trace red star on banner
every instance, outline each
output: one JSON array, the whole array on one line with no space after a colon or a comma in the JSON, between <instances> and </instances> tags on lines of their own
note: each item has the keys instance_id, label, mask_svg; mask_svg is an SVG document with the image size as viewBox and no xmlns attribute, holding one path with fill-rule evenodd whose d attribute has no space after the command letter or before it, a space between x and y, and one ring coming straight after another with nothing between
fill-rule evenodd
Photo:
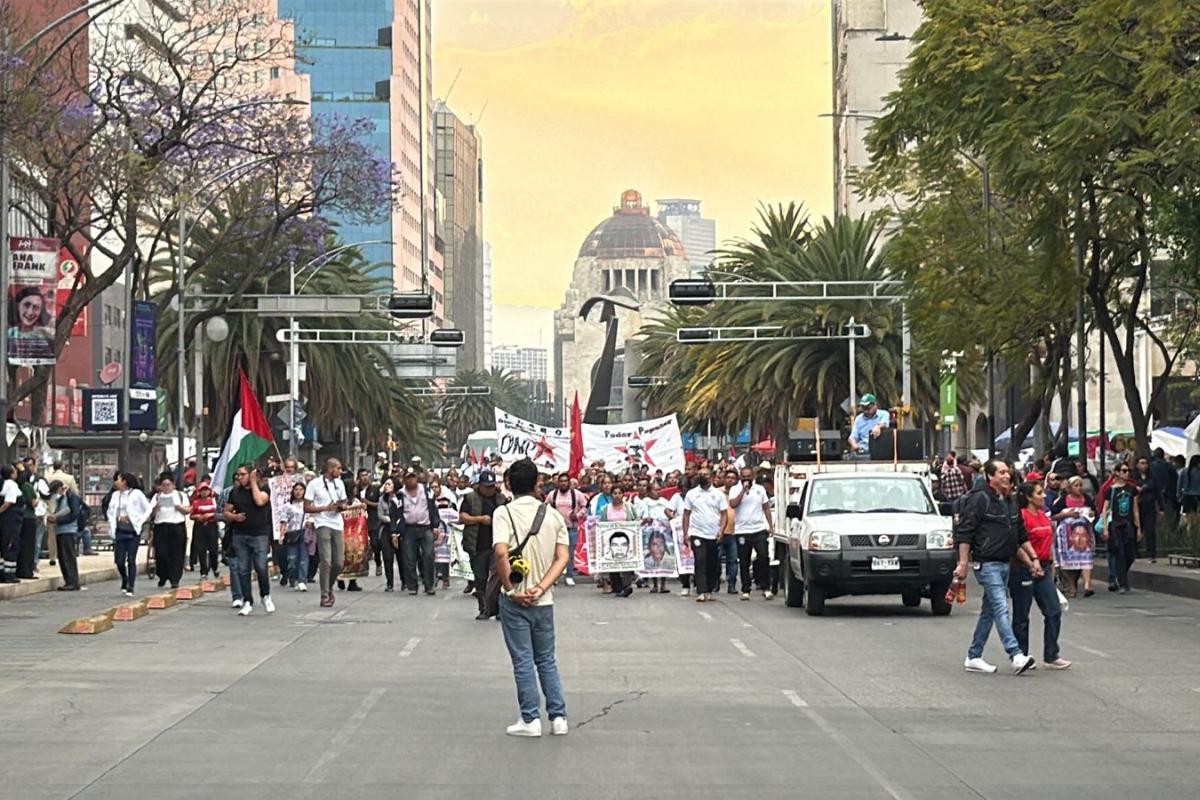
<instances>
[{"instance_id":1,"label":"red star on banner","mask_svg":"<svg viewBox=\"0 0 1200 800\"><path fill-rule=\"evenodd\" d=\"M650 450L656 442L656 439L652 440L640 441L639 434L635 434L633 438L625 445L621 446L617 446L617 450L625 455L626 461L632 464L637 464L644 463L652 467L657 466L650 456Z\"/></svg>"},{"instance_id":2,"label":"red star on banner","mask_svg":"<svg viewBox=\"0 0 1200 800\"><path fill-rule=\"evenodd\" d=\"M545 434L543 434L540 440L535 443L536 451L532 459L536 462L544 455L548 457L553 461L554 457L553 446L549 443Z\"/></svg>"}]
</instances>

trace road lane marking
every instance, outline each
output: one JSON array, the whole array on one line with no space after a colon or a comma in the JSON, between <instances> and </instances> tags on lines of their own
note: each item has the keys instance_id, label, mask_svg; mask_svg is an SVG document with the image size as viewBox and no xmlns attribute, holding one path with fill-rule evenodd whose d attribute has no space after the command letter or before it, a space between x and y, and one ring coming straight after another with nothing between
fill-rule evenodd
<instances>
[{"instance_id":1,"label":"road lane marking","mask_svg":"<svg viewBox=\"0 0 1200 800\"><path fill-rule=\"evenodd\" d=\"M902 788L892 783L878 766L861 752L861 748L853 745L817 711L806 706L800 709L805 715L833 741L849 754L858 765L894 800L911 800L912 796Z\"/></svg>"},{"instance_id":2,"label":"road lane marking","mask_svg":"<svg viewBox=\"0 0 1200 800\"><path fill-rule=\"evenodd\" d=\"M399 653L399 657L404 658L409 657L416 648L421 640L419 637L414 637L409 639L405 646Z\"/></svg>"},{"instance_id":3,"label":"road lane marking","mask_svg":"<svg viewBox=\"0 0 1200 800\"><path fill-rule=\"evenodd\" d=\"M752 658L756 658L756 654L747 647L740 639L733 638L729 640L737 650L738 649L745 657Z\"/></svg>"},{"instance_id":4,"label":"road lane marking","mask_svg":"<svg viewBox=\"0 0 1200 800\"><path fill-rule=\"evenodd\" d=\"M798 708L807 708L808 706L807 702L802 698L794 690L786 689L781 692L792 704Z\"/></svg>"},{"instance_id":5,"label":"road lane marking","mask_svg":"<svg viewBox=\"0 0 1200 800\"><path fill-rule=\"evenodd\" d=\"M1142 614L1148 616L1153 616L1156 612L1144 609L1138 608L1131 608L1131 612Z\"/></svg>"},{"instance_id":6,"label":"road lane marking","mask_svg":"<svg viewBox=\"0 0 1200 800\"><path fill-rule=\"evenodd\" d=\"M710 613L703 611L698 611L698 614L703 618L708 621L714 621L714 617Z\"/></svg>"},{"instance_id":7,"label":"road lane marking","mask_svg":"<svg viewBox=\"0 0 1200 800\"><path fill-rule=\"evenodd\" d=\"M383 688L376 688L370 692L347 722L342 727L333 738L321 757L313 766L304 779L304 783L309 784L321 783L329 763L339 756L345 746L362 725L372 709L387 690Z\"/></svg>"},{"instance_id":8,"label":"road lane marking","mask_svg":"<svg viewBox=\"0 0 1200 800\"><path fill-rule=\"evenodd\" d=\"M1061 639L1061 642L1081 651L1103 658L1108 658L1110 654L1095 649L1084 646L1067 639Z\"/></svg>"}]
</instances>

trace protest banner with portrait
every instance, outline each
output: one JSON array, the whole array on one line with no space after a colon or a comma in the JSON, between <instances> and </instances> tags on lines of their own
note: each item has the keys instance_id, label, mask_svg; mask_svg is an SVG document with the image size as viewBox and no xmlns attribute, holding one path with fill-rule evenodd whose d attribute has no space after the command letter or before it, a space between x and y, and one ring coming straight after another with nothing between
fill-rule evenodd
<instances>
[{"instance_id":1,"label":"protest banner with portrait","mask_svg":"<svg viewBox=\"0 0 1200 800\"><path fill-rule=\"evenodd\" d=\"M652 521L641 526L641 534L643 553L643 565L637 572L638 577L675 577L679 575L676 545L669 521Z\"/></svg>"},{"instance_id":2,"label":"protest banner with portrait","mask_svg":"<svg viewBox=\"0 0 1200 800\"><path fill-rule=\"evenodd\" d=\"M690 543L684 534L682 520L678 517L671 520L670 524L677 558L677 570L679 575L694 575L694 553Z\"/></svg>"},{"instance_id":3,"label":"protest banner with portrait","mask_svg":"<svg viewBox=\"0 0 1200 800\"><path fill-rule=\"evenodd\" d=\"M629 572L641 569L644 562L640 526L638 522L598 522L595 526L596 572Z\"/></svg>"},{"instance_id":4,"label":"protest banner with portrait","mask_svg":"<svg viewBox=\"0 0 1200 800\"><path fill-rule=\"evenodd\" d=\"M342 514L344 524L343 537L345 548L345 561L339 577L345 579L363 578L369 576L369 553L366 506L358 505L345 510Z\"/></svg>"},{"instance_id":5,"label":"protest banner with portrait","mask_svg":"<svg viewBox=\"0 0 1200 800\"><path fill-rule=\"evenodd\" d=\"M290 501L291 488L296 481L296 476L277 475L267 480L272 514L272 528L273 538L282 539L285 521L284 509Z\"/></svg>"},{"instance_id":6,"label":"protest banner with portrait","mask_svg":"<svg viewBox=\"0 0 1200 800\"><path fill-rule=\"evenodd\" d=\"M450 527L449 545L450 549L450 576L471 581L475 579L469 556L464 550L463 545L464 526L454 522Z\"/></svg>"},{"instance_id":7,"label":"protest banner with portrait","mask_svg":"<svg viewBox=\"0 0 1200 800\"><path fill-rule=\"evenodd\" d=\"M438 564L451 564L453 560L451 526L453 524L457 524L459 517L458 510L447 506L447 508L439 508L439 516L441 520L441 525L433 531L434 535L434 562Z\"/></svg>"}]
</instances>

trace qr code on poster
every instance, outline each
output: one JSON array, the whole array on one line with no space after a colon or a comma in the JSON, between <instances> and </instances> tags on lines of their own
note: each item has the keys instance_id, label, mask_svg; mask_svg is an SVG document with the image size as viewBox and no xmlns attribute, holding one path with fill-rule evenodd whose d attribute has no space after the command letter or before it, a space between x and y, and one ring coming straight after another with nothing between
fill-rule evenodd
<instances>
[{"instance_id":1,"label":"qr code on poster","mask_svg":"<svg viewBox=\"0 0 1200 800\"><path fill-rule=\"evenodd\" d=\"M114 426L119 424L118 413L118 399L115 397L102 397L100 398L93 398L92 407L92 420L94 425L99 426Z\"/></svg>"}]
</instances>

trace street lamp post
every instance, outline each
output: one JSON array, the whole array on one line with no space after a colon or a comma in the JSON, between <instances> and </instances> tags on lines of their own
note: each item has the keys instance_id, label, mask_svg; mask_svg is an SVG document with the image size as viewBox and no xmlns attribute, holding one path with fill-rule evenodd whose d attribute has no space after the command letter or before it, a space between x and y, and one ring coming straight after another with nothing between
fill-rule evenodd
<instances>
[{"instance_id":1,"label":"street lamp post","mask_svg":"<svg viewBox=\"0 0 1200 800\"><path fill-rule=\"evenodd\" d=\"M296 319L294 315L288 317L288 329L290 334L289 355L289 457L298 458L297 431L298 422L296 415L300 394L299 379L299 352ZM340 246L320 255L297 269L294 257L289 264L289 296L294 298L297 294L296 285L297 274L315 264L319 264L300 289L305 289L318 270L334 255L350 249L373 244L392 244L392 240L368 240Z\"/></svg>"},{"instance_id":2,"label":"street lamp post","mask_svg":"<svg viewBox=\"0 0 1200 800\"><path fill-rule=\"evenodd\" d=\"M9 290L9 241L8 219L11 202L11 160L7 145L7 120L9 116L3 109L8 97L8 69L0 66L0 297L7 310ZM62 15L49 23L9 54L10 32L6 26L0 32L0 50L6 59L16 60L59 26L75 17L103 6L92 18L93 19L119 5L122 0L95 0ZM0 437L0 463L6 463L10 460L7 433L7 421L9 409L9 388L7 342L0 349L0 423L5 427ZM64 40L64 45L87 26L81 25L72 30ZM5 312L3 323L8 326L7 314Z\"/></svg>"}]
</instances>

